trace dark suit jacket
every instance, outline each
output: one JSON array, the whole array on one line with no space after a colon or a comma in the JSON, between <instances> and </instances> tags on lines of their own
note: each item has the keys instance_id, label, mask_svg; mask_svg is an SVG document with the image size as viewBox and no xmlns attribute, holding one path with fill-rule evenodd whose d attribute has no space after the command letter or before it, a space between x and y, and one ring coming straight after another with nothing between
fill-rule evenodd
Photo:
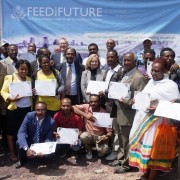
<instances>
[{"instance_id":1,"label":"dark suit jacket","mask_svg":"<svg viewBox=\"0 0 180 180\"><path fill-rule=\"evenodd\" d=\"M81 87L80 85L81 81L82 71L86 70L85 69L84 65L80 64L76 62L73 64L75 64L76 76L77 90L78 100L78 104L82 103L82 98ZM64 82L64 87L66 87L66 75L67 77L66 72L66 62L59 64L56 69L59 71L60 71L62 77Z\"/></svg>"},{"instance_id":2,"label":"dark suit jacket","mask_svg":"<svg viewBox=\"0 0 180 180\"><path fill-rule=\"evenodd\" d=\"M36 59L35 61L33 61L30 63L31 67L31 72L30 76L32 77L32 75L35 75L37 73L38 69L38 64Z\"/></svg>"},{"instance_id":3,"label":"dark suit jacket","mask_svg":"<svg viewBox=\"0 0 180 180\"><path fill-rule=\"evenodd\" d=\"M35 135L37 126L36 112L34 110L33 112L29 112L25 117L23 122L18 132L18 136L17 134L18 139L17 142L20 149L26 146L27 147L28 147L32 144L34 144L34 140L33 139ZM54 120L48 115L46 115L41 125L40 138L40 143L43 142L53 141L53 136L54 124Z\"/></svg>"},{"instance_id":4,"label":"dark suit jacket","mask_svg":"<svg viewBox=\"0 0 180 180\"><path fill-rule=\"evenodd\" d=\"M64 63L60 61L61 57L61 52L56 52L58 53L54 53L51 55L51 59L54 61L55 65L55 69L57 67L62 63ZM77 64L82 64L82 60L81 56L77 51L76 53L76 57L75 62L79 63Z\"/></svg>"}]
</instances>

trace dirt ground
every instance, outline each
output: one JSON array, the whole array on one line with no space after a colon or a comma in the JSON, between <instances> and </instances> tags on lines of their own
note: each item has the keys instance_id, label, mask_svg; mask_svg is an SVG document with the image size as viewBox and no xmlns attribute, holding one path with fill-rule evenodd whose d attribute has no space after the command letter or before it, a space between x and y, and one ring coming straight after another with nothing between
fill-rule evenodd
<instances>
[{"instance_id":1,"label":"dirt ground","mask_svg":"<svg viewBox=\"0 0 180 180\"><path fill-rule=\"evenodd\" d=\"M86 160L84 150L80 151L77 158L73 158L70 153L63 159L52 157L45 159L31 159L22 167L18 169L15 168L15 164L8 158L7 148L5 148L0 145L0 180L11 179L46 180L54 179L77 180L97 180L95 179L102 180L136 180L140 179L141 173L139 173L137 169L132 172L121 174L113 174L114 168L108 166L108 162L103 159L105 158L98 158L96 151L93 151L93 159L89 161ZM158 177L157 180L178 180L177 167L177 161L174 161L172 171L166 175L162 177Z\"/></svg>"}]
</instances>

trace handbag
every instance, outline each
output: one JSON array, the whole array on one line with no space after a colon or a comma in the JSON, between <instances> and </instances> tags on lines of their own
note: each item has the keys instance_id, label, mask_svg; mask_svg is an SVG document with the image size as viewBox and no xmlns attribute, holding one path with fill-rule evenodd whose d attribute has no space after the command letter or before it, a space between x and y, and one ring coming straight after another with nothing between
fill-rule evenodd
<instances>
[{"instance_id":1,"label":"handbag","mask_svg":"<svg viewBox=\"0 0 180 180\"><path fill-rule=\"evenodd\" d=\"M164 117L162 124L160 124L157 128L156 133L154 139L153 146L152 144L151 157L153 159L158 159L167 160L174 159L176 154L176 150L177 136L177 128L174 126L170 125L168 121Z\"/></svg>"}]
</instances>

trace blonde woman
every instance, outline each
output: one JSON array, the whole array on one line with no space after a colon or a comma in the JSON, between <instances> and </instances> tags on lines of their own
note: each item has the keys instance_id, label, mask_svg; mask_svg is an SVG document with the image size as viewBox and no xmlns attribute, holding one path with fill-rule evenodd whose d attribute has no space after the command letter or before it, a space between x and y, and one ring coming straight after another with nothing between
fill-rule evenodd
<instances>
[{"instance_id":1,"label":"blonde woman","mask_svg":"<svg viewBox=\"0 0 180 180\"><path fill-rule=\"evenodd\" d=\"M97 81L103 81L105 76L106 71L101 69L100 68L101 65L100 62L98 55L94 54L93 54L89 56L87 61L86 64L86 68L85 66L86 70L84 71L83 71L81 79L81 89L83 97L85 103L88 103L89 101L89 96L86 91L87 89L88 83L90 80Z\"/></svg>"}]
</instances>

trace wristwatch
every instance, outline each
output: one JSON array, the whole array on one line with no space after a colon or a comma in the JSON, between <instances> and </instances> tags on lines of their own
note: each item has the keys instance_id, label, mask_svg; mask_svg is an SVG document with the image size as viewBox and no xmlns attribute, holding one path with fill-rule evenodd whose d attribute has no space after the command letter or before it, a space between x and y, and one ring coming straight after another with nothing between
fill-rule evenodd
<instances>
[{"instance_id":1,"label":"wristwatch","mask_svg":"<svg viewBox=\"0 0 180 180\"><path fill-rule=\"evenodd\" d=\"M28 147L26 146L23 148L26 152L28 149Z\"/></svg>"}]
</instances>

